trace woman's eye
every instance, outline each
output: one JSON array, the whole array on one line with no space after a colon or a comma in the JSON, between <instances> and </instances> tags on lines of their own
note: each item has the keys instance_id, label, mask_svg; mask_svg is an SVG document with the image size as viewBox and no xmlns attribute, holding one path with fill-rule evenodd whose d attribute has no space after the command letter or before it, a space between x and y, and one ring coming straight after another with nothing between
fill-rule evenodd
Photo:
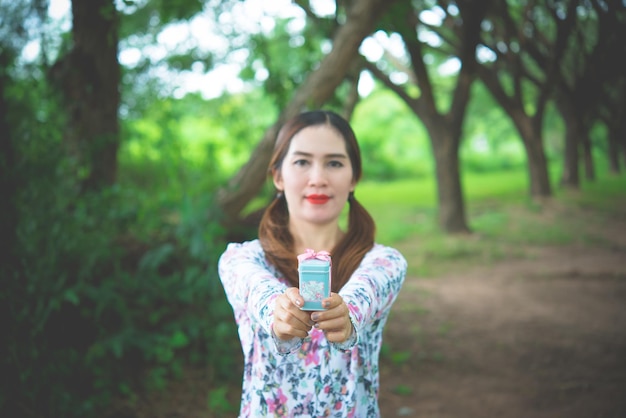
<instances>
[{"instance_id":1,"label":"woman's eye","mask_svg":"<svg viewBox=\"0 0 626 418\"><path fill-rule=\"evenodd\" d=\"M343 162L335 160L332 160L328 162L328 165L333 168L340 168L344 166Z\"/></svg>"},{"instance_id":2,"label":"woman's eye","mask_svg":"<svg viewBox=\"0 0 626 418\"><path fill-rule=\"evenodd\" d=\"M304 159L301 159L294 161L294 165L297 166L304 166L308 164L308 161Z\"/></svg>"}]
</instances>

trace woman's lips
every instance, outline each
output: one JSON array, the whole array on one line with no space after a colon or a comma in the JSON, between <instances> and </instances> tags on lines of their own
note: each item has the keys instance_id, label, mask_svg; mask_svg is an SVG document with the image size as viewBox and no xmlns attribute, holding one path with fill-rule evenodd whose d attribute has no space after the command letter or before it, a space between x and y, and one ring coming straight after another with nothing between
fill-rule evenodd
<instances>
[{"instance_id":1,"label":"woman's lips","mask_svg":"<svg viewBox=\"0 0 626 418\"><path fill-rule=\"evenodd\" d=\"M306 196L306 200L311 203L314 204L323 204L327 202L330 198L329 196L321 194L313 194Z\"/></svg>"}]
</instances>

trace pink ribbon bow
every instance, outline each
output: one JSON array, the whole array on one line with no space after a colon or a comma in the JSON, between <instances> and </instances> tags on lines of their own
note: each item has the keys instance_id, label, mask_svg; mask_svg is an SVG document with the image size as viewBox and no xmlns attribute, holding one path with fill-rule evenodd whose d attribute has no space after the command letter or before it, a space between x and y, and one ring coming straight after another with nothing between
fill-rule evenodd
<instances>
[{"instance_id":1,"label":"pink ribbon bow","mask_svg":"<svg viewBox=\"0 0 626 418\"><path fill-rule=\"evenodd\" d=\"M306 260L312 259L316 259L330 262L331 260L330 253L326 251L322 251L316 252L314 250L310 249L306 249L304 253L297 256L299 262Z\"/></svg>"}]
</instances>

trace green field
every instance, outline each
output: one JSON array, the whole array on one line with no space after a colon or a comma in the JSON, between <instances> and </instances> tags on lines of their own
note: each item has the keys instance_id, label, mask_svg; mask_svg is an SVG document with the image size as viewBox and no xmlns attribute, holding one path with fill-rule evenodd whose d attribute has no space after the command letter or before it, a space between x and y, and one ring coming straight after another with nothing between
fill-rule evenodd
<instances>
[{"instance_id":1,"label":"green field","mask_svg":"<svg viewBox=\"0 0 626 418\"><path fill-rule=\"evenodd\" d=\"M594 237L593 228L599 224L606 224L617 215L626 200L626 175L614 176L602 173L595 182L583 182L580 191L568 191L555 187L554 198L541 202L533 201L528 195L526 173L520 172L499 172L465 175L464 184L467 221L473 233L469 235L452 236L442 233L437 225L436 190L432 180L396 181L387 183L365 182L357 187L357 198L369 209L377 224L377 242L399 247L410 260L410 272L421 275L434 275L460 263L479 264L524 255L524 245L558 245L579 242L596 245L603 245Z\"/></svg>"}]
</instances>

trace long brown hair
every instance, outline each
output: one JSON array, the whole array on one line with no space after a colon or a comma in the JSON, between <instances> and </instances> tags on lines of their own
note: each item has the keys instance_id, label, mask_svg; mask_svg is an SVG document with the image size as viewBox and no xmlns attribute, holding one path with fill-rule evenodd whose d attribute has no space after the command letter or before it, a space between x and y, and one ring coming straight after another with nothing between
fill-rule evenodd
<instances>
[{"instance_id":1,"label":"long brown hair","mask_svg":"<svg viewBox=\"0 0 626 418\"><path fill-rule=\"evenodd\" d=\"M351 192L349 199L348 227L345 235L331 251L332 260L332 290L337 293L348 280L359 265L365 254L374 246L375 224L371 216ZM285 198L280 192L266 209L260 223L258 235L268 261L273 264L291 285L298 286L297 260L294 247L294 240L289 230L289 214ZM278 133L269 169L270 174L280 171L284 159L288 151L292 139L298 132L307 127L328 124L338 131L343 137L353 172L353 179L355 184L360 180L362 173L362 165L359 147L354 133L348 122L337 114L331 111L316 110L302 113L286 122Z\"/></svg>"}]
</instances>

